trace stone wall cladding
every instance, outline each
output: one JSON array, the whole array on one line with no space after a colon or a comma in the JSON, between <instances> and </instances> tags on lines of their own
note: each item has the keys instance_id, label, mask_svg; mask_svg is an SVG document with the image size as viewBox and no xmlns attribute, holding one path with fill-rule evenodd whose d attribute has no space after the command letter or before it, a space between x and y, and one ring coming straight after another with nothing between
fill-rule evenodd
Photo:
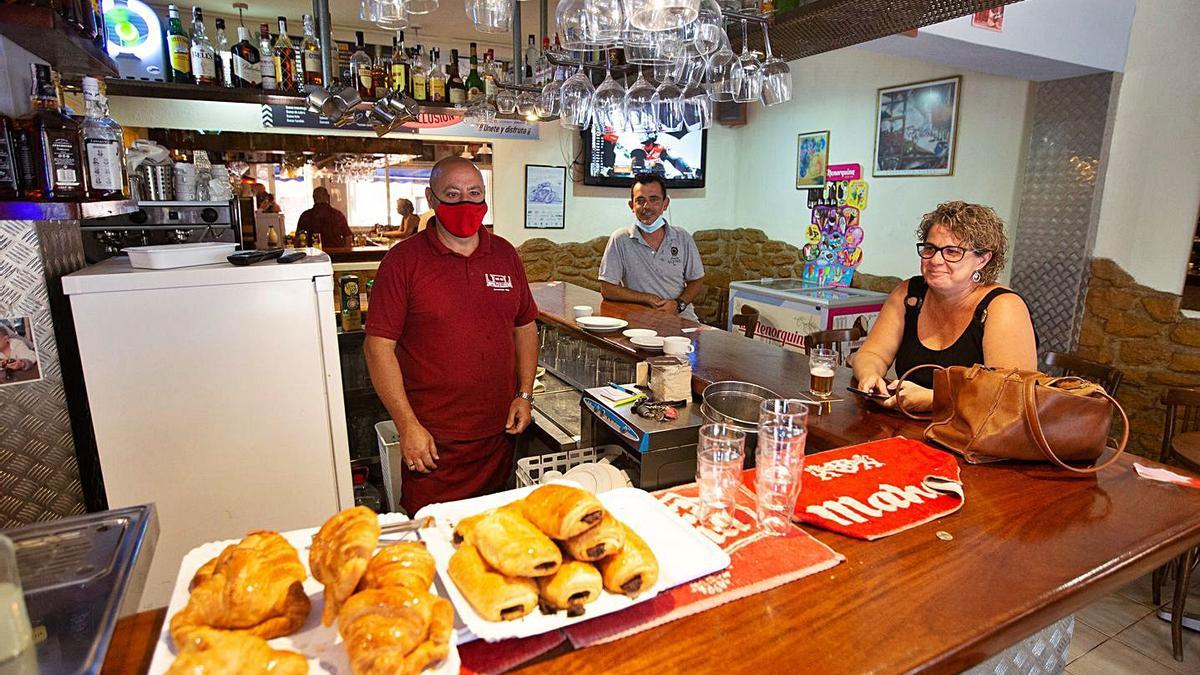
<instances>
[{"instance_id":1,"label":"stone wall cladding","mask_svg":"<svg viewBox=\"0 0 1200 675\"><path fill-rule=\"evenodd\" d=\"M768 277L780 278L801 277L803 268L799 248L785 242L769 239L763 231L755 228L697 230L693 235L705 267L705 289L696 303L697 314L703 322L724 327L725 314L722 310L730 282ZM559 244L543 238L528 239L519 248L530 281L560 280L599 291L598 270L608 237L599 237L588 242ZM887 293L899 283L900 279L856 273L853 286Z\"/></svg>"},{"instance_id":2,"label":"stone wall cladding","mask_svg":"<svg viewBox=\"0 0 1200 675\"><path fill-rule=\"evenodd\" d=\"M1091 261L1090 278L1078 343L1077 352L1081 357L1117 367L1123 372L1124 377L1117 396L1130 419L1131 435L1128 450L1142 456L1157 458L1161 450L1165 411L1160 399L1168 387L1200 387L1200 320L1185 318L1179 310L1181 296L1158 291L1135 283L1131 276L1110 259L1095 259Z\"/></svg>"}]
</instances>

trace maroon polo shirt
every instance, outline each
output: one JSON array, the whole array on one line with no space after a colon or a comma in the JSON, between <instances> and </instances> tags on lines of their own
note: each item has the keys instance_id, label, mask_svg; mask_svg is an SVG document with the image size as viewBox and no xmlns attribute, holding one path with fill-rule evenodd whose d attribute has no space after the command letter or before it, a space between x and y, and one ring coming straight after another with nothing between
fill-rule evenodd
<instances>
[{"instance_id":1,"label":"maroon polo shirt","mask_svg":"<svg viewBox=\"0 0 1200 675\"><path fill-rule=\"evenodd\" d=\"M397 341L396 353L404 379L405 392L419 422L438 440L471 440L503 433L516 388L513 329L533 322L539 313L530 291L522 261L512 244L482 228L478 248L468 257L452 252L441 241L434 226L393 246L380 265L373 288L365 333Z\"/></svg>"}]
</instances>

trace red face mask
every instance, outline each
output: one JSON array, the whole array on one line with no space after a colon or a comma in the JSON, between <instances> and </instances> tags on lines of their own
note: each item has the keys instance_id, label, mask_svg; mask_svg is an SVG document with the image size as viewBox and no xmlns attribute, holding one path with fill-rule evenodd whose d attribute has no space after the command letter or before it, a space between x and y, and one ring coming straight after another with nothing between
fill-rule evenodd
<instances>
[{"instance_id":1,"label":"red face mask","mask_svg":"<svg viewBox=\"0 0 1200 675\"><path fill-rule=\"evenodd\" d=\"M479 202L461 201L453 203L447 203L439 201L434 210L439 223L452 235L459 238L467 238L473 236L482 226L484 217L488 210L487 202Z\"/></svg>"}]
</instances>

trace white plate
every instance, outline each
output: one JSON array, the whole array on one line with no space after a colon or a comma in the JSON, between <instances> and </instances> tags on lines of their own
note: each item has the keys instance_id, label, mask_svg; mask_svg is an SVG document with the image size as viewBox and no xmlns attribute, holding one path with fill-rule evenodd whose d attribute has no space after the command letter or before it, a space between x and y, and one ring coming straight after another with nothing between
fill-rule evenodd
<instances>
[{"instance_id":1,"label":"white plate","mask_svg":"<svg viewBox=\"0 0 1200 675\"><path fill-rule=\"evenodd\" d=\"M630 486L630 482L627 475L617 468L607 463L593 462L579 465L566 472L562 478L567 481L575 482L585 489L597 494Z\"/></svg>"},{"instance_id":2,"label":"white plate","mask_svg":"<svg viewBox=\"0 0 1200 675\"><path fill-rule=\"evenodd\" d=\"M539 486L532 486L476 498L425 506L415 517L434 516L437 522L435 527L420 532L435 560L442 584L469 633L460 630L458 643L464 643L476 636L490 642L515 637L538 635L621 610L650 599L663 591L726 568L730 563L730 557L718 546L669 510L650 494L637 488L621 488L597 495L606 509L637 532L652 550L659 564L659 579L655 585L639 594L636 599L604 592L599 599L587 605L585 613L578 617L568 617L565 610L547 616L537 609L530 614L514 621L492 622L480 616L461 594L446 572L448 563L455 549L451 542L453 527L460 519L523 498Z\"/></svg>"},{"instance_id":3,"label":"white plate","mask_svg":"<svg viewBox=\"0 0 1200 675\"><path fill-rule=\"evenodd\" d=\"M622 334L626 337L631 339L638 338L651 338L657 336L657 332L650 329L633 328L624 330Z\"/></svg>"},{"instance_id":4,"label":"white plate","mask_svg":"<svg viewBox=\"0 0 1200 675\"><path fill-rule=\"evenodd\" d=\"M323 605L323 586L310 575L303 584L312 604L309 615L301 630L291 635L269 640L271 647L299 652L308 657L310 674L323 673L331 675L344 675L351 672L349 660L335 625L327 628L320 624ZM180 570L149 670L149 675L160 675L168 669L176 656L169 637L170 618L185 606L189 597L188 586L197 569L236 540L205 543L187 553L180 564ZM307 571L309 550L312 538L319 527L281 533L296 549ZM433 675L450 675L459 673L461 664L455 642L452 638L448 657L440 666L424 672ZM404 514L382 514L379 519L381 525L407 521ZM409 533L404 535L383 535L381 543L393 543L403 540L416 540L415 534ZM445 593L436 581L431 592L445 597Z\"/></svg>"},{"instance_id":5,"label":"white plate","mask_svg":"<svg viewBox=\"0 0 1200 675\"><path fill-rule=\"evenodd\" d=\"M653 337L635 337L630 339L630 342L641 349L647 351L662 351L663 347L663 338L655 336Z\"/></svg>"},{"instance_id":6,"label":"white plate","mask_svg":"<svg viewBox=\"0 0 1200 675\"><path fill-rule=\"evenodd\" d=\"M603 333L614 332L624 328L628 325L627 321L613 317L595 316L590 316L586 317L578 317L575 322L587 330L599 333Z\"/></svg>"}]
</instances>

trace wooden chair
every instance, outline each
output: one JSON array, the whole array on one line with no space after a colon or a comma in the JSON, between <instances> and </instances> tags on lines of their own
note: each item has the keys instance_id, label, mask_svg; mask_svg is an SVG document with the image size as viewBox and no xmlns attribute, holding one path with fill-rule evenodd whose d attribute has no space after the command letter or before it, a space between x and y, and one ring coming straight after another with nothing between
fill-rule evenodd
<instances>
[{"instance_id":1,"label":"wooden chair","mask_svg":"<svg viewBox=\"0 0 1200 675\"><path fill-rule=\"evenodd\" d=\"M1061 353L1050 351L1045 356L1045 361L1048 367L1057 368L1061 376L1076 376L1099 383L1110 396L1115 396L1123 376L1123 372L1116 368L1082 358L1072 353Z\"/></svg>"},{"instance_id":2,"label":"wooden chair","mask_svg":"<svg viewBox=\"0 0 1200 675\"><path fill-rule=\"evenodd\" d=\"M759 310L749 305L743 305L739 308L739 312L732 317L731 322L733 326L740 326L744 328L744 333L747 338L753 339L755 336L760 317Z\"/></svg>"},{"instance_id":3,"label":"wooden chair","mask_svg":"<svg viewBox=\"0 0 1200 675\"><path fill-rule=\"evenodd\" d=\"M1200 390L1176 388L1168 388L1161 399L1166 407L1163 440L1159 461L1176 465L1200 474ZM1178 661L1183 661L1182 634L1182 623L1190 580L1200 549L1192 548L1173 562L1154 571L1152 575L1152 596L1155 607L1161 604L1161 585L1173 567L1175 577L1175 585L1171 608L1172 645L1174 658Z\"/></svg>"},{"instance_id":4,"label":"wooden chair","mask_svg":"<svg viewBox=\"0 0 1200 675\"><path fill-rule=\"evenodd\" d=\"M843 363L849 354L845 347L846 344L856 342L865 337L866 333L860 326L856 325L848 329L839 329L814 332L805 336L804 343L805 354L809 354L814 347L832 347L841 354Z\"/></svg>"}]
</instances>

